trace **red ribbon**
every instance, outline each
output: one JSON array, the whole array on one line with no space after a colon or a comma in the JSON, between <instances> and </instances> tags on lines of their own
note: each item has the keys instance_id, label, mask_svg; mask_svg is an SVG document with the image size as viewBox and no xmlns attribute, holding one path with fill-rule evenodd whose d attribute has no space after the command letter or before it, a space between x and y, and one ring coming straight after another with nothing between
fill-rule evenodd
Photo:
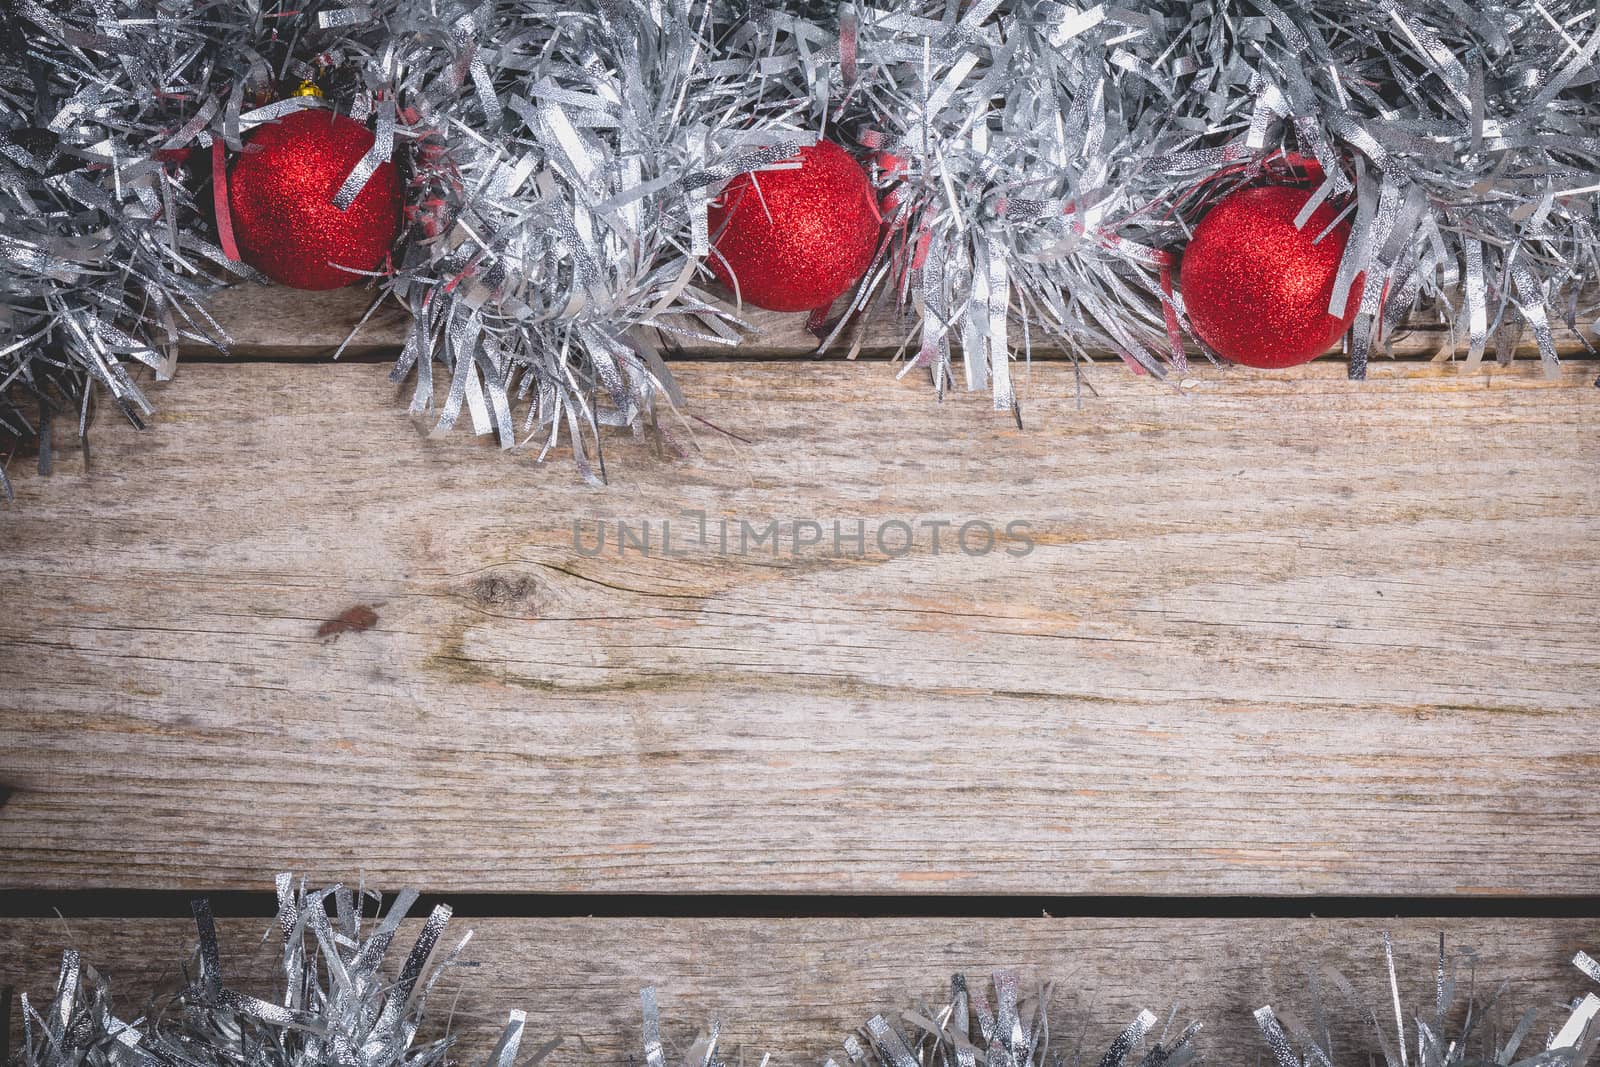
<instances>
[{"instance_id":1,"label":"red ribbon","mask_svg":"<svg viewBox=\"0 0 1600 1067\"><path fill-rule=\"evenodd\" d=\"M212 167L214 202L219 241L224 255L231 261L237 262L241 259L234 235L229 207L229 200L223 140L213 135L212 146Z\"/></svg>"}]
</instances>

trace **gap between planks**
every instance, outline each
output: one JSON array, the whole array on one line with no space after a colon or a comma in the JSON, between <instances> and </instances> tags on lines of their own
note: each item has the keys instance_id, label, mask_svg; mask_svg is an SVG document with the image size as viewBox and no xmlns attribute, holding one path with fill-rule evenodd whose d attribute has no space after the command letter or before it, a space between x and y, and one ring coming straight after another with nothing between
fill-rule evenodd
<instances>
[{"instance_id":1,"label":"gap between planks","mask_svg":"<svg viewBox=\"0 0 1600 1067\"><path fill-rule=\"evenodd\" d=\"M1209 1063L1241 1065L1271 1062L1249 1012L1266 1003L1307 1020L1316 1016L1306 992L1308 972L1325 964L1342 970L1394 1038L1381 936L1391 932L1408 1034L1415 1040L1414 1008L1431 1021L1440 933L1459 971L1462 994L1488 998L1504 980L1510 984L1484 1024L1507 1033L1525 1008L1539 1013L1525 1055L1566 1016L1563 1005L1595 986L1569 962L1576 950L1594 950L1600 922L1565 920L1540 923L1485 920L932 920L501 920L453 921L440 943L447 950L469 929L476 931L465 958L478 964L443 980L430 1001L435 1016L451 1016L460 1042L455 1059L472 1064L485 1058L512 1007L528 1011L527 1049L561 1036L550 1067L623 1062L643 1056L638 990L658 985L669 1064L677 1064L699 1030L720 1021L725 1061L755 1065L769 1051L780 1067L810 1067L841 1053L842 1039L872 1016L944 1004L950 974L960 971L976 984L1000 968L1017 970L1027 994L1053 982L1051 1036L1067 1052L1081 1039L1090 1064L1141 1008L1205 1023L1198 1042ZM179 920L0 921L0 984L14 982L44 1005L51 994L61 948L69 945L114 982L115 1005L126 1019L139 1012L152 991L179 987L193 940L192 924ZM278 988L273 923L265 919L219 921L222 973L227 986L263 996ZM1356 1060L1376 1042L1355 1030L1356 1011L1329 989L1327 1008L1335 1023L1335 1061ZM409 919L397 935L388 968L394 969L420 926Z\"/></svg>"},{"instance_id":2,"label":"gap between planks","mask_svg":"<svg viewBox=\"0 0 1600 1067\"><path fill-rule=\"evenodd\" d=\"M458 916L497 919L558 919L580 917L615 919L1016 919L1040 916L1137 920L1201 919L1524 918L1586 918L1600 914L1600 896L1435 896L1431 897L1309 896L1179 896L903 895L743 893L458 893L419 895L412 910L421 915L444 903ZM178 890L0 890L0 920L33 918L154 919L189 916L197 893ZM276 915L278 901L271 891L206 891L212 912L219 917L252 918Z\"/></svg>"}]
</instances>

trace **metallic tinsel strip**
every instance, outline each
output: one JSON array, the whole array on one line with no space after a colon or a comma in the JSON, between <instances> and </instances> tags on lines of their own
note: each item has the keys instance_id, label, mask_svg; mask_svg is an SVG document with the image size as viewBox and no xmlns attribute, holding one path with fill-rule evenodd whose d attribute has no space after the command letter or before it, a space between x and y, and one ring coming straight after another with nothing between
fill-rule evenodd
<instances>
[{"instance_id":1,"label":"metallic tinsel strip","mask_svg":"<svg viewBox=\"0 0 1600 1067\"><path fill-rule=\"evenodd\" d=\"M82 430L89 416L91 388L98 387L137 425L153 408L125 364L138 362L154 369L158 380L170 377L181 342L228 343L203 306L226 273L250 277L255 272L225 262L216 251L190 185L173 179L178 153L212 144L226 108L215 79L228 77L231 34L213 16L228 5L202 4L183 10L158 0L127 3L21 3L0 10L0 231L7 235L0 245L0 444L39 434L42 468L48 465L47 428L52 415L75 410Z\"/></svg>"},{"instance_id":2,"label":"metallic tinsel strip","mask_svg":"<svg viewBox=\"0 0 1600 1067\"><path fill-rule=\"evenodd\" d=\"M1592 333L1600 265L1591 232L1600 181L1600 101L1592 59L1600 50L1600 12L1584 2L1425 5L1393 0L1224 0L1120 8L927 0L912 7L849 5L829 88L840 127L876 153L878 183L905 209L888 234L892 272L867 274L855 305L907 304L923 321L916 366L927 367L940 391L950 383L949 337L963 342L967 388L990 388L997 407L1012 406L1011 386L996 370L1016 348L1005 330L1009 319L1077 354L1108 350L1154 375L1180 357L1164 334L1164 309L1184 327L1181 293L1165 294L1159 257L1175 255L1207 206L1284 151L1316 158L1329 175L1319 196L1354 197L1359 208L1340 274L1346 284L1366 271L1352 347L1352 375L1361 377L1370 349L1413 313L1435 313L1480 358L1490 332L1514 317L1531 329L1547 370L1556 368L1553 307L1583 308L1559 319L1569 329ZM994 313L999 278L1009 289L1004 316Z\"/></svg>"},{"instance_id":3,"label":"metallic tinsel strip","mask_svg":"<svg viewBox=\"0 0 1600 1067\"><path fill-rule=\"evenodd\" d=\"M397 381L415 374L414 413L431 412L436 404L430 362L441 362L450 381L435 429L448 430L465 410L476 432L496 434L503 448L539 439L545 452L565 433L586 478L602 480L599 427L653 425L658 403L680 400L660 355L674 337L721 345L736 341L737 318L687 285L707 247L706 207L716 188L736 174L786 158L807 136L785 117L798 92L779 73L786 63L759 27L703 0L551 3L519 0L452 23L449 34L428 33L429 19L411 14L413 51L383 89L397 102L399 141L417 146L411 156L422 233L402 250L384 287L419 316L396 371ZM523 397L529 405L519 421L511 405Z\"/></svg>"},{"instance_id":4,"label":"metallic tinsel strip","mask_svg":"<svg viewBox=\"0 0 1600 1067\"><path fill-rule=\"evenodd\" d=\"M221 971L222 956L208 903L195 901L197 973L187 989L145 1016L126 1022L113 1013L109 984L71 950L65 952L53 1002L42 1012L22 996L22 1048L0 1061L16 1067L445 1067L454 1037L418 1042L415 1037L427 1013L427 993L445 972L453 968L471 933L440 960L433 952L449 920L450 910L442 905L431 914L395 978L385 963L396 932L417 896L413 890L398 895L380 921L365 931L367 905L377 903L377 895L336 886L314 892L283 874L277 880L283 987L275 1002L229 988ZM515 1067L522 1044L526 1014L514 1010L484 1067ZM523 1067L533 1067L559 1043L551 1042L522 1059ZM329 921L330 900L337 920Z\"/></svg>"},{"instance_id":5,"label":"metallic tinsel strip","mask_svg":"<svg viewBox=\"0 0 1600 1067\"><path fill-rule=\"evenodd\" d=\"M1023 1002L1015 973L1001 971L994 976L997 1004L992 1012L981 991L970 991L964 975L951 978L951 1001L936 1013L925 1006L902 1014L904 1029L880 1014L869 1018L858 1036L844 1039L845 1058L855 1067L974 1067L980 1060L989 1067L1083 1067L1084 1062L1077 1053L1068 1056L1050 1049L1046 1016L1050 990L1044 987L1028 1004ZM1183 1067L1198 1058L1193 1040L1201 1028L1196 1022L1172 1037L1165 1033L1138 1059L1138 1067ZM1153 1014L1144 1010L1113 1041L1098 1061L1099 1067L1126 1067L1157 1021ZM667 1067L656 989L647 987L641 994L646 1067ZM723 1067L715 1055L719 1030L714 1024L708 1034L702 1034L684 1057L682 1067ZM824 1067L839 1067L835 1060L828 1058Z\"/></svg>"},{"instance_id":6,"label":"metallic tinsel strip","mask_svg":"<svg viewBox=\"0 0 1600 1067\"><path fill-rule=\"evenodd\" d=\"M1048 985L1024 1001L1016 974L1002 971L993 976L995 1004L992 1010L981 989L973 989L962 974L952 977L950 1000L937 1011L925 1006L901 1014L903 1028L881 1015L870 1018L863 1029L866 1046L853 1038L846 1042L846 1056L859 1067L973 1067L980 1060L989 1067L1076 1067L1083 1062L1080 1051L1067 1055L1050 1047L1047 1013L1051 991ZM1193 1041L1201 1028L1197 1022L1173 1035L1165 1029L1137 1061L1138 1067L1184 1067L1199 1055ZM1095 1061L1102 1067L1126 1067L1158 1022L1153 1012L1141 1011Z\"/></svg>"},{"instance_id":7,"label":"metallic tinsel strip","mask_svg":"<svg viewBox=\"0 0 1600 1067\"><path fill-rule=\"evenodd\" d=\"M1446 954L1444 937L1440 935L1432 1004L1408 1013L1403 1007L1390 938L1383 938L1388 988L1383 1011L1376 1010L1338 971L1326 967L1320 975L1328 980L1374 1039L1386 1067L1583 1067L1593 1061L1600 1042L1600 998L1591 993L1573 1004L1564 1022L1550 1034L1542 1046L1518 1058L1532 1034L1537 1013L1532 1008L1522 1013L1508 1035L1496 1028L1494 1008L1507 987L1503 985L1483 1001L1473 996L1470 979L1464 1004L1457 972L1459 961ZM1305 1028L1284 1012L1265 1005L1254 1013L1276 1067L1338 1067L1342 1063L1365 1063L1370 1057L1369 1050L1357 1047L1347 1059L1336 1052L1320 981L1313 977L1310 993L1318 1024ZM1600 982L1600 965L1583 952L1572 961L1582 971ZM1462 957L1470 964L1476 961L1470 950ZM1392 1024L1381 1021L1385 1014L1392 1014Z\"/></svg>"}]
</instances>

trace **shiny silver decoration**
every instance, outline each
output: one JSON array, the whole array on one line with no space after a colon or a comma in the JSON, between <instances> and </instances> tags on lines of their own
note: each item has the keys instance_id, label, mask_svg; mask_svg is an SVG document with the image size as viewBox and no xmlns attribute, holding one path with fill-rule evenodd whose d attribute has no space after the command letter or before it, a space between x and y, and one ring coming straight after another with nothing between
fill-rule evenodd
<instances>
[{"instance_id":1,"label":"shiny silver decoration","mask_svg":"<svg viewBox=\"0 0 1600 1067\"><path fill-rule=\"evenodd\" d=\"M225 198L211 195L209 169L240 150L251 127L302 107L337 106L372 124L377 141L336 193L336 203L353 200L380 162L393 158L408 178L408 227L377 287L414 316L395 377L414 379L413 410L448 431L464 414L478 433L494 433L502 446L531 445L539 457L564 442L588 479L603 480L600 427L654 428L674 448L691 447L658 413L682 401L662 358L670 345L734 345L744 325L724 302L703 290L707 202L732 175L778 161L815 136L797 117L804 109L769 24L700 0L582 0L574 5L525 0L488 4L402 0L176 4L168 0L22 0L5 9L0 70L0 437L0 448L37 437L42 468L49 466L49 416L68 409L86 424L94 383L138 424L153 408L129 366L142 363L169 378L181 342L227 347L228 338L205 311L205 298L223 283L259 276L230 257ZM285 96L301 78L316 81L326 98Z\"/></svg>"},{"instance_id":2,"label":"shiny silver decoration","mask_svg":"<svg viewBox=\"0 0 1600 1067\"><path fill-rule=\"evenodd\" d=\"M152 1005L152 1014L125 1021L113 1013L109 985L73 951L65 952L55 998L41 1011L24 996L21 1001L22 1045L14 1057L0 1059L16 1067L438 1067L455 1062L452 1035L419 1042L417 1034L429 1012L428 997L440 980L455 969L472 933L468 932L449 951L434 952L451 917L448 907L434 908L397 970L388 962L400 926L418 897L414 891L401 892L380 915L378 895L340 885L314 891L282 874L277 881L279 908L276 926L282 973L278 990L271 1000L241 992L226 984L217 932L207 902L195 901L197 941L188 989ZM481 1063L486 1067L514 1067L522 1044L526 1014L515 1010L495 1047ZM556 1046L553 1042L522 1057L522 1067L533 1067Z\"/></svg>"},{"instance_id":3,"label":"shiny silver decoration","mask_svg":"<svg viewBox=\"0 0 1600 1067\"><path fill-rule=\"evenodd\" d=\"M428 916L396 973L386 963L400 925L417 899L416 891L400 892L378 918L378 895L337 885L314 891L282 874L277 881L279 908L276 925L282 976L276 997L265 999L230 988L221 972L218 936L206 901L194 904L198 941L191 984L154 1023L145 1045L153 1056L174 1067L232 1067L254 1063L264 1049L273 1049L273 1067L437 1067L445 1063L451 1037L418 1043L415 1036L426 1014L428 993L454 968L472 933L432 959L450 918L450 908L440 905Z\"/></svg>"},{"instance_id":4,"label":"shiny silver decoration","mask_svg":"<svg viewBox=\"0 0 1600 1067\"><path fill-rule=\"evenodd\" d=\"M669 1067L663 1043L657 991L654 987L645 987L640 993L643 1027L642 1033L646 1067ZM679 1067L728 1067L727 1062L717 1056L720 1037L720 1025L714 1022L708 1030L701 1032L686 1051ZM764 1055L758 1067L767 1067L770 1058Z\"/></svg>"},{"instance_id":5,"label":"shiny silver decoration","mask_svg":"<svg viewBox=\"0 0 1600 1067\"><path fill-rule=\"evenodd\" d=\"M1078 357L1114 352L1138 372L1182 371L1190 337L1175 276L1188 232L1217 198L1285 167L1288 154L1318 161L1325 175L1312 206L1333 196L1354 219L1334 303L1360 274L1359 314L1349 341L1351 375L1360 378L1372 353L1387 351L1413 313L1442 326L1438 357L1478 361L1489 347L1507 361L1525 334L1553 374L1558 330L1592 344L1600 302L1600 247L1595 240L1600 185L1600 11L1585 0L1427 4L1390 0L1177 0L1141 5L1070 4L1044 0L923 0L910 4L850 4L841 9L828 86L831 119L874 158L878 186L889 194L887 239L851 308L916 320L908 367L926 371L940 392L957 384L991 391L996 409L1018 407L1010 358L1027 362L1034 347L1046 343ZM841 320L828 341L849 337L849 323Z\"/></svg>"},{"instance_id":6,"label":"shiny silver decoration","mask_svg":"<svg viewBox=\"0 0 1600 1067\"><path fill-rule=\"evenodd\" d=\"M1197 1021L1174 1033L1175 1008L1154 1042L1140 1050L1158 1021L1153 1013L1144 1009L1113 1039L1102 1055L1084 1059L1081 1046L1070 1050L1052 1047L1048 1012L1051 988L1047 985L1025 999L1015 974L1004 970L993 976L995 1001L992 1007L981 985L972 988L962 974L952 977L950 1001L936 1010L926 1005L902 1013L897 1024L882 1015L872 1017L863 1028L864 1043L853 1036L845 1041L845 1054L852 1067L975 1067L980 1061L988 1067L1106 1067L1184 1067L1200 1058L1194 1040L1202 1026ZM824 1067L840 1067L831 1058Z\"/></svg>"},{"instance_id":7,"label":"shiny silver decoration","mask_svg":"<svg viewBox=\"0 0 1600 1067\"><path fill-rule=\"evenodd\" d=\"M1254 1013L1275 1067L1360 1067L1381 1061L1387 1067L1582 1067L1595 1061L1600 1041L1600 997L1589 993L1571 1005L1564 1021L1540 1034L1538 1011L1527 1008L1506 1030L1499 1001L1507 989L1506 983L1480 997L1474 985L1476 956L1469 949L1455 957L1447 955L1444 936L1440 934L1432 1003L1406 1011L1395 971L1392 942L1386 933L1383 942L1389 987L1380 1008L1363 997L1343 974L1328 966L1312 976L1309 992L1313 1014L1304 1021L1284 1010L1265 1005ZM1338 1027L1356 1021L1362 1036L1342 1049L1335 1044ZM1573 961L1577 969L1600 981L1600 965L1581 951Z\"/></svg>"},{"instance_id":8,"label":"shiny silver decoration","mask_svg":"<svg viewBox=\"0 0 1600 1067\"><path fill-rule=\"evenodd\" d=\"M15 445L37 438L41 470L50 465L50 422L58 414L75 417L81 430L88 420L93 388L137 425L153 412L136 368L158 381L171 377L181 342L226 346L227 337L205 310L205 300L225 276L246 277L255 273L227 261L199 223L200 211L190 187L155 153L183 149L221 120L220 107L210 94L211 62L197 58L210 49L203 28L181 24L152 3L141 10L116 4L47 4L23 0L0 10L0 464ZM11 487L0 469L0 494L10 497Z\"/></svg>"},{"instance_id":9,"label":"shiny silver decoration","mask_svg":"<svg viewBox=\"0 0 1600 1067\"><path fill-rule=\"evenodd\" d=\"M877 184L885 193L886 238L850 308L872 314L913 315L919 322L908 366L928 372L939 394L958 383L991 392L995 409L1020 413L1013 357L1027 363L1035 346L1061 348L1077 357L1114 352L1138 372L1162 375L1170 362L1182 367L1181 310L1170 293L1171 247L1182 234L1170 212L1152 211L1151 194L1174 190L1171 180L1152 176L1153 162L1199 142L1193 130L1174 132L1176 90L1193 77L1174 75L1161 58L1164 42L1182 29L1177 21L1128 7L925 1L915 5L855 6L848 27L851 74L840 63L832 117L870 153ZM845 334L843 320L825 344Z\"/></svg>"},{"instance_id":10,"label":"shiny silver decoration","mask_svg":"<svg viewBox=\"0 0 1600 1067\"><path fill-rule=\"evenodd\" d=\"M0 1005L0 1035L0 1062L20 1067L151 1067L159 1062L142 1046L144 1018L126 1021L114 1012L109 982L81 959L77 950L64 950L54 994L48 1006L36 1006L25 993L20 996L20 1048L4 1048L10 1039L10 1003Z\"/></svg>"},{"instance_id":11,"label":"shiny silver decoration","mask_svg":"<svg viewBox=\"0 0 1600 1067\"><path fill-rule=\"evenodd\" d=\"M382 288L411 311L413 322L393 377L415 383L411 411L434 418L436 432L448 431L465 415L477 434L494 434L502 448L529 446L540 458L564 442L586 479L604 480L601 427L649 428L681 451L680 427L658 416L682 402L662 357L678 344L732 346L745 325L724 300L706 291L707 203L736 174L780 161L815 136L797 120L804 99L792 75L799 67L770 25L701 0L585 0L555 3L533 1L464 9L442 35L426 10L384 22L394 34L366 59L369 84L396 100L398 143L407 144L420 224Z\"/></svg>"}]
</instances>

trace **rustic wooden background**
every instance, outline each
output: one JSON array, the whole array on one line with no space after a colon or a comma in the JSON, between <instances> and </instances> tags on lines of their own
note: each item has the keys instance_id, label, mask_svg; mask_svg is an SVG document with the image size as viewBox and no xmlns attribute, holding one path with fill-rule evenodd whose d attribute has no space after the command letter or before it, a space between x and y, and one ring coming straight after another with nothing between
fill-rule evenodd
<instances>
[{"instance_id":1,"label":"rustic wooden background","mask_svg":"<svg viewBox=\"0 0 1600 1067\"><path fill-rule=\"evenodd\" d=\"M1519 1005L1551 1005L1583 990L1571 953L1600 945L1596 802L1600 779L1600 366L1575 358L1549 379L1531 361L1469 369L1432 361L1440 336L1417 329L1360 384L1333 361L1281 373L1200 367L1176 389L1097 364L1082 394L1072 365L1041 359L1024 375L1025 430L975 396L944 402L878 359L809 361L797 317L779 320L734 359L687 359L675 369L696 417L687 459L648 436L607 439L608 489L583 486L563 453L541 467L461 432L431 439L386 378L398 320L379 315L345 363L327 361L365 301L249 288L224 298L237 358L191 362L153 394L161 411L148 433L100 416L90 459L66 441L47 480L12 462L19 502L0 511L0 790L0 891L266 889L277 870L516 901L516 915L473 922L484 978L464 978L459 1016L469 1043L519 1006L542 1032L570 1037L557 1065L637 1055L637 987L655 981L680 1039L714 1016L734 1041L791 1065L820 1062L866 1016L937 996L952 971L1010 966L1057 983L1065 1018L1102 1045L1140 1005L1202 1017L1212 1061L1254 1063L1263 1051L1247 1010L1294 999L1311 962L1330 957L1377 998L1383 929L1393 929L1410 987L1426 993L1439 932L1482 953L1479 974ZM135 999L173 980L190 943L186 923L137 917L0 919L0 980L44 992L61 946L76 944ZM1032 553L966 556L920 532L909 555L834 559L830 546L790 551L794 522L1027 522ZM790 894L776 911L846 892L881 895L872 918L715 918L717 895ZM779 554L726 555L683 543L697 513L785 529ZM572 532L670 522L682 555L584 556ZM1228 898L1274 898L1285 914L1338 895L1412 916L1400 921L1237 918ZM659 893L661 917L537 917L540 900ZM926 917L926 901L1066 897L1054 918ZM260 920L222 926L234 973L269 982ZM1548 902L1566 918L1506 918L1510 897Z\"/></svg>"}]
</instances>

